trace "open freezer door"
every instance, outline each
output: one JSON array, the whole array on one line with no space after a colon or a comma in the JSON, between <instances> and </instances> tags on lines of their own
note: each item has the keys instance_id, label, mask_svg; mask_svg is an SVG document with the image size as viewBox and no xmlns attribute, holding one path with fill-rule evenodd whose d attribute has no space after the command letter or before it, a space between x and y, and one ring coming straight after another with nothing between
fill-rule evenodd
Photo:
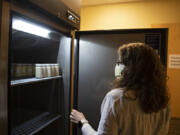
<instances>
[{"instance_id":1,"label":"open freezer door","mask_svg":"<svg viewBox=\"0 0 180 135\"><path fill-rule=\"evenodd\" d=\"M75 51L75 72L74 105L75 109L77 109L81 112L83 112L89 122L94 129L97 130L100 118L100 109L102 101L107 92L111 90L111 84L115 78L114 74L114 70L117 59L118 59L117 50L120 46L126 43L137 42L149 43L153 48L155 48L160 55L163 63L165 64L166 58L166 35L167 29L141 29L137 30L126 30L104 31L90 31L76 32L77 43L75 46L76 50ZM80 135L81 131L74 126L74 130L73 135Z\"/></svg>"}]
</instances>

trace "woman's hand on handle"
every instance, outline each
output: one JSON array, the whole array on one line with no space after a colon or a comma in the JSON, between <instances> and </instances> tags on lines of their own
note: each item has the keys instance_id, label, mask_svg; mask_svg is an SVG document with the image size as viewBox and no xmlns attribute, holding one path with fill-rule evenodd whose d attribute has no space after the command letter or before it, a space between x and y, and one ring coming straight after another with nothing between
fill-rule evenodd
<instances>
[{"instance_id":1,"label":"woman's hand on handle","mask_svg":"<svg viewBox=\"0 0 180 135\"><path fill-rule=\"evenodd\" d=\"M76 123L78 123L82 120L86 120L86 119L83 113L80 112L74 109L72 109L72 111L70 115L70 118L71 122Z\"/></svg>"}]
</instances>

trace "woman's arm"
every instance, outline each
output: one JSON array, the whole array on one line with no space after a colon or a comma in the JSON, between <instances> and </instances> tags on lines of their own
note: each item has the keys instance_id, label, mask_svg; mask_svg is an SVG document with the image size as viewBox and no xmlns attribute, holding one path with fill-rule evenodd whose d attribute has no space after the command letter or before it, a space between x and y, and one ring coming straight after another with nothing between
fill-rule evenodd
<instances>
[{"instance_id":1,"label":"woman's arm","mask_svg":"<svg viewBox=\"0 0 180 135\"><path fill-rule=\"evenodd\" d=\"M115 111L115 103L111 94L108 94L105 98L102 105L102 109L101 118L99 124L97 133L88 123L83 124L82 128L81 128L83 135L112 135L116 135L118 134L118 130L117 115ZM75 110L73 110L70 116L72 122L77 123L81 120L85 118L83 114Z\"/></svg>"},{"instance_id":2,"label":"woman's arm","mask_svg":"<svg viewBox=\"0 0 180 135\"><path fill-rule=\"evenodd\" d=\"M101 117L98 128L97 134L100 135L118 135L118 130L119 132L118 125L118 116L116 111L115 111L117 108L118 107L113 98L111 94L107 94L103 102L102 107L101 113Z\"/></svg>"},{"instance_id":3,"label":"woman's arm","mask_svg":"<svg viewBox=\"0 0 180 135\"><path fill-rule=\"evenodd\" d=\"M89 123L85 123L85 125L84 123L81 129L83 135L97 135L97 131L94 130Z\"/></svg>"},{"instance_id":4,"label":"woman's arm","mask_svg":"<svg viewBox=\"0 0 180 135\"><path fill-rule=\"evenodd\" d=\"M74 109L73 109L70 116L71 122L78 124L80 121L85 120L86 120L85 115L84 117L83 113L80 112ZM90 124L86 122L87 123L83 123L81 129L83 135L96 135L97 132L92 128Z\"/></svg>"}]
</instances>

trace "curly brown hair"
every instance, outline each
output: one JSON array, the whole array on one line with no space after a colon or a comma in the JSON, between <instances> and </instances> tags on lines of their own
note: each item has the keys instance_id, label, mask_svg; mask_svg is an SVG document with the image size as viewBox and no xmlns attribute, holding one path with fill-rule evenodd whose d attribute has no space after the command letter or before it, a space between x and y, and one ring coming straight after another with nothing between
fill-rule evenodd
<instances>
[{"instance_id":1,"label":"curly brown hair","mask_svg":"<svg viewBox=\"0 0 180 135\"><path fill-rule=\"evenodd\" d=\"M155 50L149 46L143 43L128 43L130 44L125 44L118 49L119 58L119 62L126 66L125 67L121 73L121 77L116 79L112 85L116 88L121 87L119 88L124 88L125 91L132 90L134 90L138 99L139 99L142 110L146 113L158 112L160 110L164 108L168 105L169 99L166 82L166 72L164 67L160 60L159 56Z\"/></svg>"}]
</instances>

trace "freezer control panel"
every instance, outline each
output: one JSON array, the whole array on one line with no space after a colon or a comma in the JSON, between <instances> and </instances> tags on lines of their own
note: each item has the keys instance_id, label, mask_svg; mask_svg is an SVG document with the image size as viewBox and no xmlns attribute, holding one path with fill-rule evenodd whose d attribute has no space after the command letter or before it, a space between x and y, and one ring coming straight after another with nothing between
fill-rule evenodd
<instances>
[{"instance_id":1,"label":"freezer control panel","mask_svg":"<svg viewBox=\"0 0 180 135\"><path fill-rule=\"evenodd\" d=\"M81 23L80 22L80 18L72 12L68 10L67 12L67 16L68 20L69 20L74 23L77 24Z\"/></svg>"}]
</instances>

